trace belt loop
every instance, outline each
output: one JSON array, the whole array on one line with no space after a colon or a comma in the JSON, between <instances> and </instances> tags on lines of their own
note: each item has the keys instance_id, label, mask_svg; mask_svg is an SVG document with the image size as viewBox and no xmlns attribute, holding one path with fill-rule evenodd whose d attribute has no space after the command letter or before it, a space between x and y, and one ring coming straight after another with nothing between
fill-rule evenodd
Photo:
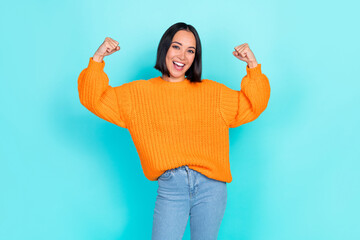
<instances>
[{"instance_id":1,"label":"belt loop","mask_svg":"<svg viewBox=\"0 0 360 240\"><path fill-rule=\"evenodd\" d=\"M186 165L184 166L186 171L189 172L189 167Z\"/></svg>"}]
</instances>

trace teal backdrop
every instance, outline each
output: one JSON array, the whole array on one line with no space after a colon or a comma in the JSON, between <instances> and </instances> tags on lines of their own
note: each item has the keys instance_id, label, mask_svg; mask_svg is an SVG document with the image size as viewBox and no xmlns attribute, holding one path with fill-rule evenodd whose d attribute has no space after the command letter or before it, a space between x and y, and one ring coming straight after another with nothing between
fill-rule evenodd
<instances>
[{"instance_id":1,"label":"teal backdrop","mask_svg":"<svg viewBox=\"0 0 360 240\"><path fill-rule=\"evenodd\" d=\"M359 49L358 11L360 4L356 1L288 1L284 0L232 1L115 1L111 0L95 1L20 1L3 3L0 17L1 31L0 142L0 240L91 240L150 239L157 184L144 177L137 152L128 131L97 117L80 104L77 88L77 78L105 38L110 37L118 41L121 50L105 59L105 70L113 86L140 79L147 79L161 75L154 68L157 46L162 35L172 24L182 21L191 24L198 30L203 46L203 77L223 83L235 90L240 90L241 79L246 75L246 64L232 56L233 47L247 42L270 81L271 95L267 109L257 120L230 130L230 158L233 181L228 186L228 202L218 239L261 240L360 240L360 149L359 139L360 105ZM190 230L188 225L183 239L190 239Z\"/></svg>"}]
</instances>

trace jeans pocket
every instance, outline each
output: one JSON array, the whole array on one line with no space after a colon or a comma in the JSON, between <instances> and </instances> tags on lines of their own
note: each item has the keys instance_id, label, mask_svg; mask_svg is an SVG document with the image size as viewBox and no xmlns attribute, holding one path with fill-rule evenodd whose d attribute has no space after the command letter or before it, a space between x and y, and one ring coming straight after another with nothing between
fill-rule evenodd
<instances>
[{"instance_id":1,"label":"jeans pocket","mask_svg":"<svg viewBox=\"0 0 360 240\"><path fill-rule=\"evenodd\" d=\"M172 174L172 169L170 169L166 171L157 179L160 180L167 180L171 178Z\"/></svg>"}]
</instances>

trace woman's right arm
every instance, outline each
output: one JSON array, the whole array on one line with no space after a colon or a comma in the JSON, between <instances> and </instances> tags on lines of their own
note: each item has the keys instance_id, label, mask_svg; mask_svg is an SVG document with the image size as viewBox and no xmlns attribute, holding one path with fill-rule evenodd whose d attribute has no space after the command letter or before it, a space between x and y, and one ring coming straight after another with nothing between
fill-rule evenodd
<instances>
[{"instance_id":1,"label":"woman's right arm","mask_svg":"<svg viewBox=\"0 0 360 240\"><path fill-rule=\"evenodd\" d=\"M82 105L99 117L112 123L127 129L131 110L129 82L117 87L111 87L109 84L109 79L107 75L104 71L105 62L103 60L104 56L109 55L121 49L110 38L106 38L103 44L99 48L92 58L90 56L88 67L81 72L78 78L78 89L80 101Z\"/></svg>"}]
</instances>

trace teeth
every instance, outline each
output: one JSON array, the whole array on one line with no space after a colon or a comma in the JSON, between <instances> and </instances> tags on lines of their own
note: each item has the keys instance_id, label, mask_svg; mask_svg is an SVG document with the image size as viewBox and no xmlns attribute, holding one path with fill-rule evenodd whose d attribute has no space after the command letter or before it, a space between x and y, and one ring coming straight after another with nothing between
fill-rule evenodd
<instances>
[{"instance_id":1,"label":"teeth","mask_svg":"<svg viewBox=\"0 0 360 240\"><path fill-rule=\"evenodd\" d=\"M186 64L177 63L179 62L174 62L175 64L181 67L185 65Z\"/></svg>"}]
</instances>

